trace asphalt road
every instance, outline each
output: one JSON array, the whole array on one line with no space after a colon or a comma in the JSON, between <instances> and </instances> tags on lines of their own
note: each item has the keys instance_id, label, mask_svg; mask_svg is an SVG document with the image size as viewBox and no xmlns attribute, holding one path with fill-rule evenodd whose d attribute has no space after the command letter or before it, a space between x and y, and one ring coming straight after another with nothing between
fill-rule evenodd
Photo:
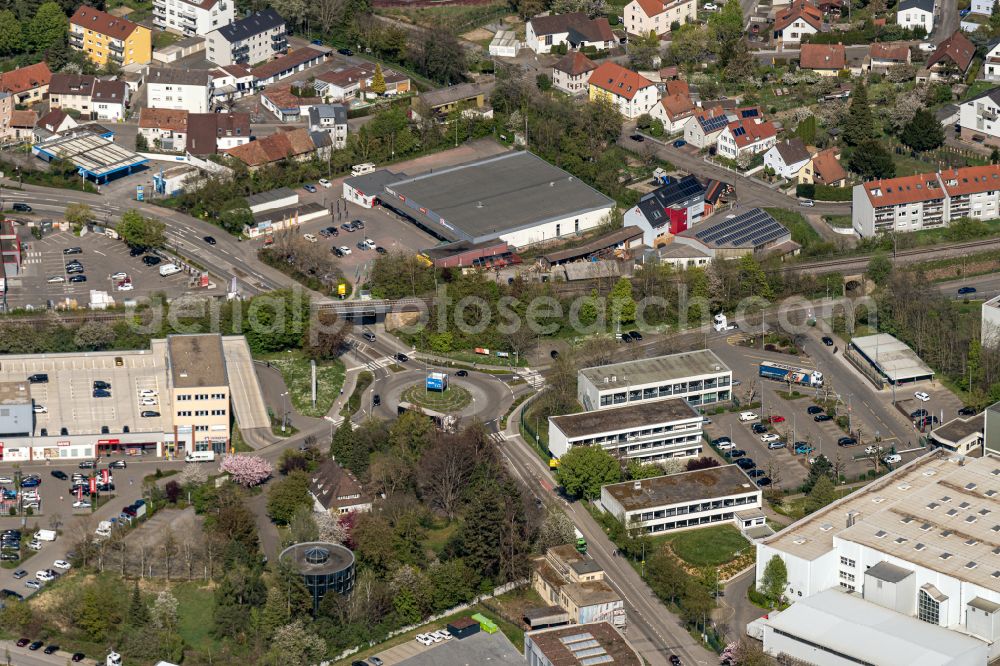
<instances>
[{"instance_id":1,"label":"asphalt road","mask_svg":"<svg viewBox=\"0 0 1000 666\"><path fill-rule=\"evenodd\" d=\"M930 36L930 41L938 44L952 35L955 31L959 29L960 19L958 13L957 4L957 0L936 0L935 5L934 29Z\"/></svg>"},{"instance_id":2,"label":"asphalt road","mask_svg":"<svg viewBox=\"0 0 1000 666\"><path fill-rule=\"evenodd\" d=\"M627 637L651 666L665 666L671 654L679 655L683 664L704 666L717 663L718 657L697 643L680 624L676 616L669 612L631 566L622 558L611 554L616 548L593 518L580 503L568 503L555 492L555 482L548 467L521 437L518 431L521 409L520 405L510 416L501 451L512 472L536 498L551 505L558 505L584 535L588 543L588 552L606 573L609 584L618 591L624 600L628 621Z\"/></svg>"},{"instance_id":3,"label":"asphalt road","mask_svg":"<svg viewBox=\"0 0 1000 666\"><path fill-rule=\"evenodd\" d=\"M655 152L656 156L669 162L679 169L698 176L709 177L733 184L737 198L737 205L744 208L761 207L771 207L782 208L820 215L839 215L850 214L851 206L850 202L838 203L818 203L812 208L800 208L798 201L782 193L722 167L706 162L689 148L675 148L669 144L662 144L647 137L641 144L629 138L635 131L634 121L623 125L623 131L617 143L627 149L641 153L651 150Z\"/></svg>"}]
</instances>

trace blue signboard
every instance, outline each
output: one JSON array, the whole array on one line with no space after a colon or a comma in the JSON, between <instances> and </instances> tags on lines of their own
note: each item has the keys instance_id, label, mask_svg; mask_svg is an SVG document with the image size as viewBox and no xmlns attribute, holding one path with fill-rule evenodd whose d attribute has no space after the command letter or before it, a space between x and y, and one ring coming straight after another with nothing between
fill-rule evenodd
<instances>
[{"instance_id":1,"label":"blue signboard","mask_svg":"<svg viewBox=\"0 0 1000 666\"><path fill-rule=\"evenodd\" d=\"M136 185L136 201L144 201L144 193L142 185Z\"/></svg>"},{"instance_id":2,"label":"blue signboard","mask_svg":"<svg viewBox=\"0 0 1000 666\"><path fill-rule=\"evenodd\" d=\"M435 372L436 373L431 373L427 376L425 385L427 390L444 391L447 387L447 374Z\"/></svg>"}]
</instances>

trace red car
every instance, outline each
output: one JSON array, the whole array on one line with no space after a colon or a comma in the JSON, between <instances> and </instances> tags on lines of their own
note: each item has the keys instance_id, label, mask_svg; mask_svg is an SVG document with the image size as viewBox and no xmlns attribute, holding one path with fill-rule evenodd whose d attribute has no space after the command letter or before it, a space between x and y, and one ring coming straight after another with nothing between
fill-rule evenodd
<instances>
[{"instance_id":1,"label":"red car","mask_svg":"<svg viewBox=\"0 0 1000 666\"><path fill-rule=\"evenodd\" d=\"M30 643L31 642L29 638L21 638L15 643L19 647L24 647Z\"/></svg>"},{"instance_id":2,"label":"red car","mask_svg":"<svg viewBox=\"0 0 1000 666\"><path fill-rule=\"evenodd\" d=\"M779 415L776 415L769 417L768 421L772 424L780 423L785 421L785 417Z\"/></svg>"}]
</instances>

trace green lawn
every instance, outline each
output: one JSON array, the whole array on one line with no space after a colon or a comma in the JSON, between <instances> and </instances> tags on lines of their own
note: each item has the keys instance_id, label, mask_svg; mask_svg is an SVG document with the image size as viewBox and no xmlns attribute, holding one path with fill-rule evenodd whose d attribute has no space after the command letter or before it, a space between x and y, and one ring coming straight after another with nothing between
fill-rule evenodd
<instances>
[{"instance_id":1,"label":"green lawn","mask_svg":"<svg viewBox=\"0 0 1000 666\"><path fill-rule=\"evenodd\" d=\"M212 646L215 642L210 634L213 623L214 597L212 590L202 583L192 581L176 585L171 589L178 601L179 617L178 631L186 643L199 650Z\"/></svg>"},{"instance_id":2,"label":"green lawn","mask_svg":"<svg viewBox=\"0 0 1000 666\"><path fill-rule=\"evenodd\" d=\"M342 407L340 414L346 418L356 412L360 407L362 397L365 391L371 384L374 380L374 376L371 372L363 371L357 377L355 388L348 400Z\"/></svg>"},{"instance_id":3,"label":"green lawn","mask_svg":"<svg viewBox=\"0 0 1000 666\"><path fill-rule=\"evenodd\" d=\"M448 541L457 530L459 525L458 521L442 521L443 526L436 526L432 529L428 530L425 538L423 544L425 548L439 554L443 551Z\"/></svg>"},{"instance_id":4,"label":"green lawn","mask_svg":"<svg viewBox=\"0 0 1000 666\"><path fill-rule=\"evenodd\" d=\"M180 36L166 31L158 31L154 33L153 40L153 49L161 49L175 43L180 40Z\"/></svg>"},{"instance_id":5,"label":"green lawn","mask_svg":"<svg viewBox=\"0 0 1000 666\"><path fill-rule=\"evenodd\" d=\"M805 251L809 246L819 243L823 240L819 234L802 215L797 212L783 209L771 208L767 208L766 211L790 230L792 240L801 245Z\"/></svg>"},{"instance_id":6,"label":"green lawn","mask_svg":"<svg viewBox=\"0 0 1000 666\"><path fill-rule=\"evenodd\" d=\"M280 371L290 394L291 404L298 413L309 416L321 417L327 414L334 401L338 397L344 381L345 369L343 362L338 359L317 363L317 400L314 408L311 401L311 374L310 361L300 352L282 352L257 357L268 362Z\"/></svg>"},{"instance_id":7,"label":"green lawn","mask_svg":"<svg viewBox=\"0 0 1000 666\"><path fill-rule=\"evenodd\" d=\"M446 412L452 412L462 409L472 401L472 397L469 391L459 386L450 386L444 391L434 391L426 390L424 386L419 383L404 390L401 397L403 401L410 402L435 411Z\"/></svg>"},{"instance_id":8,"label":"green lawn","mask_svg":"<svg viewBox=\"0 0 1000 666\"><path fill-rule=\"evenodd\" d=\"M833 227L842 228L853 228L852 219L850 215L826 215L823 219Z\"/></svg>"},{"instance_id":9,"label":"green lawn","mask_svg":"<svg viewBox=\"0 0 1000 666\"><path fill-rule=\"evenodd\" d=\"M676 555L690 564L701 567L722 565L734 559L738 552L748 547L751 543L745 539L736 528L731 525L719 525L680 532L670 540L672 549Z\"/></svg>"}]
</instances>

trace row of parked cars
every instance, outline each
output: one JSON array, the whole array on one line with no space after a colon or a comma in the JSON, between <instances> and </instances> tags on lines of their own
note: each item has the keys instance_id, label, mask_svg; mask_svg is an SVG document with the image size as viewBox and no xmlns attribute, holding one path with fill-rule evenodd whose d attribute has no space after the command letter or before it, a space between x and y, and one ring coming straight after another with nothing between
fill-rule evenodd
<instances>
[{"instance_id":1,"label":"row of parked cars","mask_svg":"<svg viewBox=\"0 0 1000 666\"><path fill-rule=\"evenodd\" d=\"M31 641L31 639L22 637L15 643L19 647L27 647L27 650L36 651L42 648L45 642L41 641ZM43 653L49 655L59 652L60 648L57 644L50 644L44 648ZM73 662L79 662L85 659L85 654L77 652L73 654L70 659Z\"/></svg>"}]
</instances>

